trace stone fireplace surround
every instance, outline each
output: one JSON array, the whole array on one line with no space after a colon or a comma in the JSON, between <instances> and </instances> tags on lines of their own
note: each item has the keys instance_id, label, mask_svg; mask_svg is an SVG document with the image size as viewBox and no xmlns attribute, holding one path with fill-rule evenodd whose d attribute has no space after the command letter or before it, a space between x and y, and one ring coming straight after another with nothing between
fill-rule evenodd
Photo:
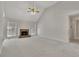
<instances>
[{"instance_id":1,"label":"stone fireplace surround","mask_svg":"<svg viewBox=\"0 0 79 59\"><path fill-rule=\"evenodd\" d=\"M19 38L31 37L30 36L32 35L29 35L29 29L20 29L20 33Z\"/></svg>"}]
</instances>

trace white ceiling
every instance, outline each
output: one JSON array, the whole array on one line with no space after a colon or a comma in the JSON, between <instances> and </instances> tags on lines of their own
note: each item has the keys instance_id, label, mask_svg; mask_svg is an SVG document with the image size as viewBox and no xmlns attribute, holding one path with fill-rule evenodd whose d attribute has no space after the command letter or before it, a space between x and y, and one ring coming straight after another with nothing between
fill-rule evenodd
<instances>
[{"instance_id":1,"label":"white ceiling","mask_svg":"<svg viewBox=\"0 0 79 59\"><path fill-rule=\"evenodd\" d=\"M66 15L70 15L77 14L78 13L79 15L79 1L60 1L62 2L58 3L52 7L50 9L54 11L56 11L54 12L61 14L59 13Z\"/></svg>"},{"instance_id":2,"label":"white ceiling","mask_svg":"<svg viewBox=\"0 0 79 59\"><path fill-rule=\"evenodd\" d=\"M57 2L55 1L6 1L8 2L3 2L4 6L5 16L9 18L12 18L20 20L24 20L33 21L37 21L42 13L43 13L44 10L50 6L55 4ZM26 9L29 7L33 7L33 5L38 8L40 9L40 13L35 15L30 15L30 14L26 12Z\"/></svg>"}]
</instances>

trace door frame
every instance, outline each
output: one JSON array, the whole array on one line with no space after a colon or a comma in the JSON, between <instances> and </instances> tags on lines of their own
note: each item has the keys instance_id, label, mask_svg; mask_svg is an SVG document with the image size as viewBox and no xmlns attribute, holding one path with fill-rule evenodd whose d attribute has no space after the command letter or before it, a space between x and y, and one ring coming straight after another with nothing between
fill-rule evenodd
<instances>
[{"instance_id":1,"label":"door frame","mask_svg":"<svg viewBox=\"0 0 79 59\"><path fill-rule=\"evenodd\" d=\"M73 38L71 37L73 36L72 33L72 23L71 25L72 21L72 16L69 16L69 42L72 42Z\"/></svg>"}]
</instances>

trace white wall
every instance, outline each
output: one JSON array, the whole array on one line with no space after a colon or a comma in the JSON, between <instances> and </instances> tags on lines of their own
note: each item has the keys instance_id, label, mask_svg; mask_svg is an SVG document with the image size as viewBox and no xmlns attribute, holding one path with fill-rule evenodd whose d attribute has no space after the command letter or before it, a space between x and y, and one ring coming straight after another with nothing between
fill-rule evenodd
<instances>
[{"instance_id":1,"label":"white wall","mask_svg":"<svg viewBox=\"0 0 79 59\"><path fill-rule=\"evenodd\" d=\"M7 22L13 22L17 24L18 30L18 35L20 35L19 32L20 34L20 29L29 29L29 34L34 36L35 34L36 36L36 22L32 21L19 20L18 19L10 18L6 17ZM6 27L7 27L7 26L6 25ZM7 30L6 29L6 31L7 31Z\"/></svg>"},{"instance_id":2,"label":"white wall","mask_svg":"<svg viewBox=\"0 0 79 59\"><path fill-rule=\"evenodd\" d=\"M54 39L66 42L70 41L69 40L69 18L68 17L69 13L75 12L79 10L79 6L78 8L79 4L79 2L60 2L56 4L57 5L52 6L47 9L46 10L39 20L40 20L38 24L38 35L44 37L51 39Z\"/></svg>"},{"instance_id":3,"label":"white wall","mask_svg":"<svg viewBox=\"0 0 79 59\"><path fill-rule=\"evenodd\" d=\"M5 18L3 16L3 6L1 1L0 4L0 49L4 38L4 29L5 23L4 25L5 21Z\"/></svg>"},{"instance_id":4,"label":"white wall","mask_svg":"<svg viewBox=\"0 0 79 59\"><path fill-rule=\"evenodd\" d=\"M54 39L64 41L68 41L68 36L67 27L67 23L68 21L66 16L60 13L58 13L52 12L52 8L51 10L46 11L43 17L42 16L40 23L39 21L38 30L38 34L43 37L49 38L50 39Z\"/></svg>"},{"instance_id":5,"label":"white wall","mask_svg":"<svg viewBox=\"0 0 79 59\"><path fill-rule=\"evenodd\" d=\"M3 20L5 19L1 18L0 19L0 48L4 39L4 21Z\"/></svg>"}]
</instances>

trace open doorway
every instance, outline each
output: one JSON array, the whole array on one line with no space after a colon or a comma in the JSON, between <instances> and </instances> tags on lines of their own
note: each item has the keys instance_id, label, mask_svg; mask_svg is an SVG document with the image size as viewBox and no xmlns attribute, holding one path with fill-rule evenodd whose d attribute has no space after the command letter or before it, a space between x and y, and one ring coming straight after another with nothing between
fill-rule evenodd
<instances>
[{"instance_id":1,"label":"open doorway","mask_svg":"<svg viewBox=\"0 0 79 59\"><path fill-rule=\"evenodd\" d=\"M70 42L74 42L79 43L79 13L78 15L70 16L69 15L70 23Z\"/></svg>"}]
</instances>

